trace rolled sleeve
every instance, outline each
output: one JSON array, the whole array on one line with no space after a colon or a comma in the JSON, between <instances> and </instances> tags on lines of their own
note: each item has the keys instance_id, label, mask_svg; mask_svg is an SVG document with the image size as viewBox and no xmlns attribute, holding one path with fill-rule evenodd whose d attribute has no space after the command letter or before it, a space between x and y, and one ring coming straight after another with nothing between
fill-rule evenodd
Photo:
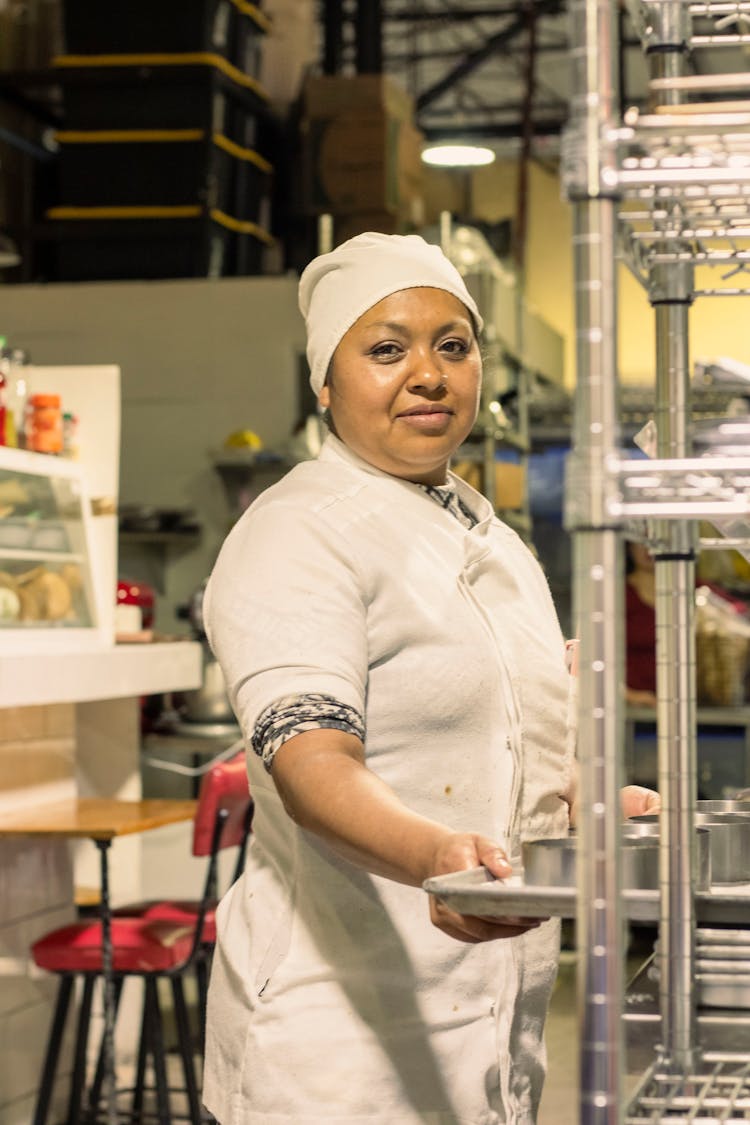
<instances>
[{"instance_id":1,"label":"rolled sleeve","mask_svg":"<svg viewBox=\"0 0 750 1125\"><path fill-rule=\"evenodd\" d=\"M362 575L346 537L317 513L273 500L247 512L231 532L222 549L207 586L203 607L208 640L223 670L230 699L246 739L250 742L260 716L280 700L292 696L321 695L364 716L368 666L365 604Z\"/></svg>"},{"instance_id":2,"label":"rolled sleeve","mask_svg":"<svg viewBox=\"0 0 750 1125\"><path fill-rule=\"evenodd\" d=\"M254 751L262 760L266 768L270 772L276 752L284 743L298 734L315 729L336 729L355 735L363 744L365 739L364 717L354 709L333 698L319 694L309 694L300 696L288 696L276 701L259 716L252 735L251 744Z\"/></svg>"}]
</instances>

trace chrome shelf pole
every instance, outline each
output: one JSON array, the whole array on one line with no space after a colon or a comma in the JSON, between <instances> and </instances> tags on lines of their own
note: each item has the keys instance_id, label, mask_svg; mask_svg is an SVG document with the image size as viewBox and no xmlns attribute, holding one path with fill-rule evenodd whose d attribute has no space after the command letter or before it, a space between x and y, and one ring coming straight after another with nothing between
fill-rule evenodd
<instances>
[{"instance_id":1,"label":"chrome shelf pole","mask_svg":"<svg viewBox=\"0 0 750 1125\"><path fill-rule=\"evenodd\" d=\"M620 797L624 728L620 683L623 663L621 542L617 524L606 513L610 480L606 467L618 444L616 357L616 284L615 243L618 198L610 188L617 167L614 137L616 77L616 13L612 0L570 0L573 81L570 122L564 142L563 180L573 211L573 234L577 384L566 505L573 539L574 615L580 640L579 725L580 803L578 865L577 942L580 952L578 968L578 1002L581 1037L580 1080L580 1119L583 1125L619 1125L623 1103L623 917L621 909Z\"/></svg>"}]
</instances>

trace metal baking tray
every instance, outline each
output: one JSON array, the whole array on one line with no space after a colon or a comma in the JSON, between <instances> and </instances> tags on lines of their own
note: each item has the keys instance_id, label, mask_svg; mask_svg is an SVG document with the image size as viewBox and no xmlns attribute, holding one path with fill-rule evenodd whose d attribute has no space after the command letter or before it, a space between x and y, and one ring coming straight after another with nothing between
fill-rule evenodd
<instances>
[{"instance_id":1,"label":"metal baking tray","mask_svg":"<svg viewBox=\"0 0 750 1125\"><path fill-rule=\"evenodd\" d=\"M506 916L536 918L558 917L571 918L576 916L577 896L576 887L533 886L525 884L519 874L507 880L497 880L483 867L428 879L423 885L424 889L440 898L449 908L461 913L483 917L501 917ZM655 890L623 891L623 899L626 905L628 917L635 921L657 921L659 913L659 892Z\"/></svg>"},{"instance_id":2,"label":"metal baking tray","mask_svg":"<svg viewBox=\"0 0 750 1125\"><path fill-rule=\"evenodd\" d=\"M437 896L452 909L464 914L495 918L505 916L539 918L551 917L575 918L577 909L577 890L573 887L534 886L525 884L521 875L517 873L507 880L496 880L483 866L428 879L422 886L426 891ZM714 889L708 893L698 893L695 897L697 921L710 924L750 925L750 886ZM623 890L622 895L625 916L633 922L658 922L660 910L660 892L656 890ZM718 930L722 935L743 931Z\"/></svg>"}]
</instances>

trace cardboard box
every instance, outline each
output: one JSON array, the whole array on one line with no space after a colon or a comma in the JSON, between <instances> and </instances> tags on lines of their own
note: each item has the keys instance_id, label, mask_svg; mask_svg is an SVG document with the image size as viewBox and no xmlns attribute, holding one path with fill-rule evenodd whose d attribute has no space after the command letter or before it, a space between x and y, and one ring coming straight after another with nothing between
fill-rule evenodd
<instances>
[{"instance_id":1,"label":"cardboard box","mask_svg":"<svg viewBox=\"0 0 750 1125\"><path fill-rule=\"evenodd\" d=\"M359 112L379 111L399 121L413 122L414 112L414 99L388 76L367 74L350 76L317 76L308 78L303 89L303 115L308 118L331 118L346 112Z\"/></svg>"},{"instance_id":2,"label":"cardboard box","mask_svg":"<svg viewBox=\"0 0 750 1125\"><path fill-rule=\"evenodd\" d=\"M495 507L497 511L522 509L524 503L525 479L525 468L523 464L503 461L495 461ZM452 471L481 493L485 493L483 481L484 475L484 465L478 461L461 460L450 466Z\"/></svg>"},{"instance_id":3,"label":"cardboard box","mask_svg":"<svg viewBox=\"0 0 750 1125\"><path fill-rule=\"evenodd\" d=\"M410 122L400 121L380 110L345 112L331 118L310 118L303 122L303 165L304 207L307 212L318 213L329 211L337 215L367 212L385 212L409 217L414 209L414 200L422 200L423 180L421 157L422 135Z\"/></svg>"},{"instance_id":4,"label":"cardboard box","mask_svg":"<svg viewBox=\"0 0 750 1125\"><path fill-rule=\"evenodd\" d=\"M399 234L410 233L410 224L398 215L387 212L360 212L349 215L334 216L334 227L335 245L339 244L366 231L373 231L388 234Z\"/></svg>"}]
</instances>

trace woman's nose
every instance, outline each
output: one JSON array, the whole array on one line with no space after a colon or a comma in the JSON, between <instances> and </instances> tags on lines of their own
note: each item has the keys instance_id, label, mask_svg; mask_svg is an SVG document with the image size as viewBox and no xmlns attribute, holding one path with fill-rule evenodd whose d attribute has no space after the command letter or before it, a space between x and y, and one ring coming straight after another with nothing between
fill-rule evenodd
<instances>
[{"instance_id":1,"label":"woman's nose","mask_svg":"<svg viewBox=\"0 0 750 1125\"><path fill-rule=\"evenodd\" d=\"M444 373L437 357L431 352L419 353L415 358L409 378L409 385L414 389L422 387L430 391L438 389L445 384Z\"/></svg>"}]
</instances>

